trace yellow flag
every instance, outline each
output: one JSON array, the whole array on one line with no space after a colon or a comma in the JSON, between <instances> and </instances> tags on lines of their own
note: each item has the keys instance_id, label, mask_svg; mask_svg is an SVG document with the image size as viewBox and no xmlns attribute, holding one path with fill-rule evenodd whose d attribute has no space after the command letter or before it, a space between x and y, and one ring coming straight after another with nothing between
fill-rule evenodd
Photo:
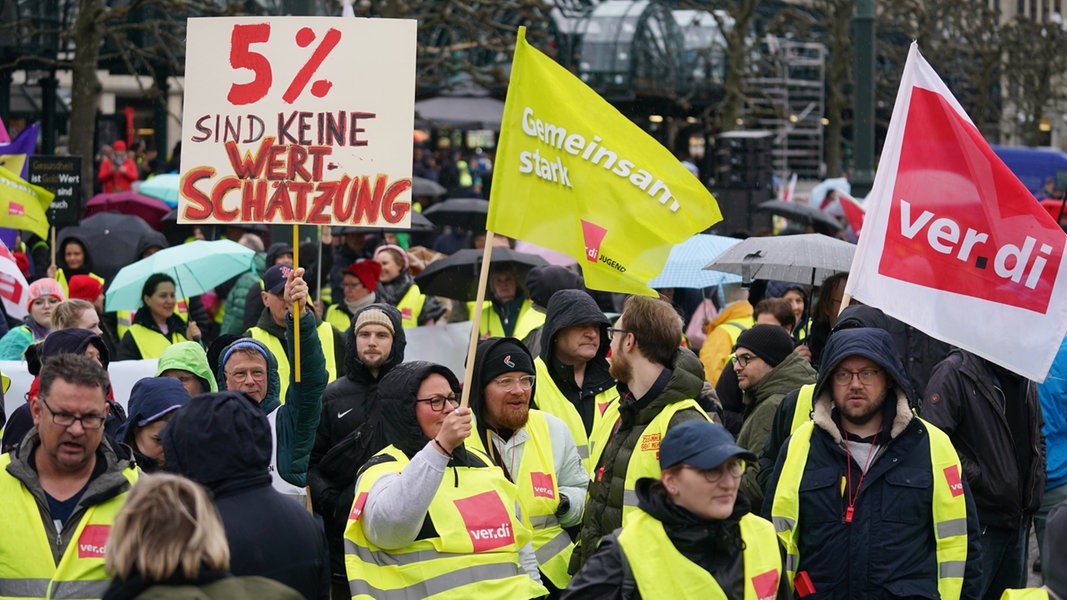
<instances>
[{"instance_id":1,"label":"yellow flag","mask_svg":"<svg viewBox=\"0 0 1067 600\"><path fill-rule=\"evenodd\" d=\"M584 83L548 57L526 43L525 29L520 27L495 161L487 226L491 231L561 252L579 260L588 288L639 295L655 295L647 283L661 272L672 247L722 219L715 197L665 147L630 121Z\"/></svg>"},{"instance_id":2,"label":"yellow flag","mask_svg":"<svg viewBox=\"0 0 1067 600\"><path fill-rule=\"evenodd\" d=\"M54 198L54 194L38 186L29 183L4 168L0 168L0 227L4 227L30 231L44 239L48 239L49 227L46 211Z\"/></svg>"}]
</instances>

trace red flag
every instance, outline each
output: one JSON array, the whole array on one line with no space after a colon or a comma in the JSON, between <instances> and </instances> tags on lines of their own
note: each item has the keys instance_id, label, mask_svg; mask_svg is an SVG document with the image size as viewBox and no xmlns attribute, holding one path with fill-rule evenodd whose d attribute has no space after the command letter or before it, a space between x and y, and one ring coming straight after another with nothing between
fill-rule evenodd
<instances>
[{"instance_id":1,"label":"red flag","mask_svg":"<svg viewBox=\"0 0 1067 600\"><path fill-rule=\"evenodd\" d=\"M961 347L1031 379L1043 381L1067 329L1067 261L1063 261L1067 236L990 148L960 105L913 44L906 64L874 185L866 200L867 215L845 292L939 339Z\"/></svg>"},{"instance_id":2,"label":"red flag","mask_svg":"<svg viewBox=\"0 0 1067 600\"><path fill-rule=\"evenodd\" d=\"M862 229L865 212L864 207L854 198L849 195L842 192L838 192L838 200L846 219L854 234L858 237Z\"/></svg>"}]
</instances>

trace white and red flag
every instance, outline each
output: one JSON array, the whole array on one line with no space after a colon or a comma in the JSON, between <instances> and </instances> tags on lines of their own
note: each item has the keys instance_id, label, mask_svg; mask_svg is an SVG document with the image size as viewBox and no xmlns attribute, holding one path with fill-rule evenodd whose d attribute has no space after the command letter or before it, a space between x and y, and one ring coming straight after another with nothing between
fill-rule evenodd
<instances>
[{"instance_id":1,"label":"white and red flag","mask_svg":"<svg viewBox=\"0 0 1067 600\"><path fill-rule=\"evenodd\" d=\"M872 189L867 198L864 225L846 289L853 297L950 344L956 345L1036 381L1043 381L1067 329L1067 297L1064 253L1067 235L993 152L953 95L912 43Z\"/></svg>"},{"instance_id":2,"label":"white and red flag","mask_svg":"<svg viewBox=\"0 0 1067 600\"><path fill-rule=\"evenodd\" d=\"M28 315L27 305L29 286L25 278L11 253L4 243L0 240L0 298L8 315L15 318L20 319Z\"/></svg>"}]
</instances>

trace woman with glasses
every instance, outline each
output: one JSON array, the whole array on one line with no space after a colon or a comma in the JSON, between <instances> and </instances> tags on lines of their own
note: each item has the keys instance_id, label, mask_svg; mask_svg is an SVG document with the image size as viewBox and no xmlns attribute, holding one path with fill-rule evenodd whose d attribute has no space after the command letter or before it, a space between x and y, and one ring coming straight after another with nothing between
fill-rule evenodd
<instances>
[{"instance_id":1,"label":"woman with glasses","mask_svg":"<svg viewBox=\"0 0 1067 600\"><path fill-rule=\"evenodd\" d=\"M602 599L669 598L679 600L694 598L726 598L735 600L776 597L788 598L788 589L781 580L782 560L773 524L750 513L750 504L738 488L747 463L756 457L736 444L729 432L720 425L702 420L691 420L668 430L659 447L661 479L643 478L637 481L638 516L616 533L605 537L594 555L572 579L563 598Z\"/></svg>"},{"instance_id":2,"label":"woman with glasses","mask_svg":"<svg viewBox=\"0 0 1067 600\"><path fill-rule=\"evenodd\" d=\"M521 516L517 489L485 455L463 445L472 432L471 411L458 406L459 381L447 367L417 360L395 366L379 383L378 392L389 446L370 459L359 475L346 532L346 569L352 598L379 598L472 597L520 599L539 598L548 592L540 583L537 559L531 547L532 534Z\"/></svg>"}]
</instances>

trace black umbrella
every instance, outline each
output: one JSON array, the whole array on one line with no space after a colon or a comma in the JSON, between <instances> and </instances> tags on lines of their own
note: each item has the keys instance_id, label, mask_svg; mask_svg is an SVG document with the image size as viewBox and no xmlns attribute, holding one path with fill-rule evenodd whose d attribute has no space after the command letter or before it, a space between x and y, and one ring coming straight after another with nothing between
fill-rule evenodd
<instances>
[{"instance_id":1,"label":"black umbrella","mask_svg":"<svg viewBox=\"0 0 1067 600\"><path fill-rule=\"evenodd\" d=\"M70 237L80 238L86 243L92 260L93 272L110 281L120 269L140 259L137 252L143 240L159 235L144 220L136 216L108 212L99 213L85 219L77 226L67 227L60 231L57 237L57 248L62 247L63 241Z\"/></svg>"},{"instance_id":2,"label":"black umbrella","mask_svg":"<svg viewBox=\"0 0 1067 600\"><path fill-rule=\"evenodd\" d=\"M821 210L805 203L789 202L778 200L773 200L760 203L755 210L762 212L767 212L773 215L781 216L791 221L795 221L807 225L824 226L835 232L842 229L841 224L835 219Z\"/></svg>"},{"instance_id":3,"label":"black umbrella","mask_svg":"<svg viewBox=\"0 0 1067 600\"><path fill-rule=\"evenodd\" d=\"M447 190L442 185L435 181L421 177L412 176L412 195L417 197L420 196L439 196L444 194Z\"/></svg>"},{"instance_id":4,"label":"black umbrella","mask_svg":"<svg viewBox=\"0 0 1067 600\"><path fill-rule=\"evenodd\" d=\"M484 251L480 249L462 249L446 258L434 262L427 266L415 279L422 293L465 301L476 300L478 279ZM541 256L518 252L505 247L493 247L490 261L491 265L511 265L516 269L518 281L524 281L527 272L534 267L549 264Z\"/></svg>"},{"instance_id":5,"label":"black umbrella","mask_svg":"<svg viewBox=\"0 0 1067 600\"><path fill-rule=\"evenodd\" d=\"M459 227L469 230L485 230L489 205L489 201L479 198L451 198L426 208L423 213L439 226L448 225Z\"/></svg>"},{"instance_id":6,"label":"black umbrella","mask_svg":"<svg viewBox=\"0 0 1067 600\"><path fill-rule=\"evenodd\" d=\"M386 231L403 232L414 232L431 231L435 229L435 224L418 211L411 211L411 218L410 227L397 229L394 228L388 229L377 227L351 226L350 225L333 227L331 231L332 235L342 235L348 233L378 233Z\"/></svg>"}]
</instances>

